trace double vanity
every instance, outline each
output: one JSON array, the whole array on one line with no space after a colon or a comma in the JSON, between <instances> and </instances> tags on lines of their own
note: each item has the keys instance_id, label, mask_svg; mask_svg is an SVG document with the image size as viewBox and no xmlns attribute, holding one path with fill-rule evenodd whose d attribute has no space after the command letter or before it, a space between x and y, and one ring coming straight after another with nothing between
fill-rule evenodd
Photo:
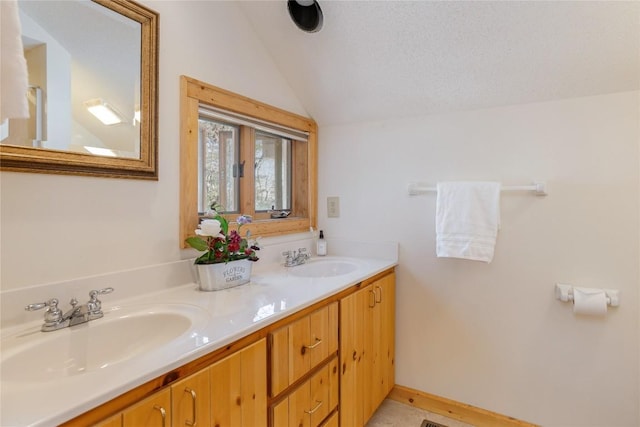
<instances>
[{"instance_id":1,"label":"double vanity","mask_svg":"<svg viewBox=\"0 0 640 427\"><path fill-rule=\"evenodd\" d=\"M303 265L287 268L277 263L266 263L255 269L249 284L217 292L203 292L192 282L135 295L129 290L120 292L118 282L111 285L116 291L101 297L104 317L50 332L41 332L42 321L18 324L2 330L2 357L0 365L2 384L1 426L89 425L120 426L156 425L161 426L203 425L220 426L352 426L363 425L394 385L395 259L327 257L313 258ZM190 269L184 261L177 267Z\"/></svg>"}]
</instances>

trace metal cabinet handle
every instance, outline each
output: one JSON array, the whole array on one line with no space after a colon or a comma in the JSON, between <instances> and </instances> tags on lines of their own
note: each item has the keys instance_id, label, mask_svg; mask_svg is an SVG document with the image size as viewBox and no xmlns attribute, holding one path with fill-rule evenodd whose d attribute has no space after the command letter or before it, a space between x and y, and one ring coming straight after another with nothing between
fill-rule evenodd
<instances>
[{"instance_id":1,"label":"metal cabinet handle","mask_svg":"<svg viewBox=\"0 0 640 427\"><path fill-rule=\"evenodd\" d=\"M304 412L310 415L314 413L322 406L323 402L321 401L316 401L318 404L312 409L308 411L306 409Z\"/></svg>"},{"instance_id":2,"label":"metal cabinet handle","mask_svg":"<svg viewBox=\"0 0 640 427\"><path fill-rule=\"evenodd\" d=\"M382 301L382 290L381 286L377 285L375 287L375 293L376 297L375 302L377 303L381 303ZM379 290L380 292L378 293L377 291Z\"/></svg>"},{"instance_id":3,"label":"metal cabinet handle","mask_svg":"<svg viewBox=\"0 0 640 427\"><path fill-rule=\"evenodd\" d=\"M374 290L370 289L369 288L369 293L373 298L369 300L369 308L371 308L375 307L376 301L376 295Z\"/></svg>"},{"instance_id":4,"label":"metal cabinet handle","mask_svg":"<svg viewBox=\"0 0 640 427\"><path fill-rule=\"evenodd\" d=\"M316 343L312 345L307 345L303 346L306 347L308 349L313 349L320 345L322 343L322 339L316 338L315 337Z\"/></svg>"},{"instance_id":5,"label":"metal cabinet handle","mask_svg":"<svg viewBox=\"0 0 640 427\"><path fill-rule=\"evenodd\" d=\"M166 411L162 406L158 405L154 405L153 408L154 409L159 411L161 415L162 419L162 427L166 427Z\"/></svg>"},{"instance_id":6,"label":"metal cabinet handle","mask_svg":"<svg viewBox=\"0 0 640 427\"><path fill-rule=\"evenodd\" d=\"M195 427L197 423L196 400L196 394L195 390L189 388L185 388L184 392L190 394L192 399L192 420L190 421L184 421L187 426Z\"/></svg>"}]
</instances>

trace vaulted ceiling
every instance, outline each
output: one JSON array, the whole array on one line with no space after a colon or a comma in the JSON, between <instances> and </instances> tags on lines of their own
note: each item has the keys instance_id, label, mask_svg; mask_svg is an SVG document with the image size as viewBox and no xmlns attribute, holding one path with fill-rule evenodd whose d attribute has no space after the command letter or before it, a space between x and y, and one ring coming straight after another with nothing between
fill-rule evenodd
<instances>
[{"instance_id":1,"label":"vaulted ceiling","mask_svg":"<svg viewBox=\"0 0 640 427\"><path fill-rule=\"evenodd\" d=\"M272 57L310 115L321 125L375 120L561 99L640 89L640 2L584 1L349 1L319 0L324 16L324 24L320 32L306 33L298 29L291 20L284 1L244 1L239 4Z\"/></svg>"}]
</instances>

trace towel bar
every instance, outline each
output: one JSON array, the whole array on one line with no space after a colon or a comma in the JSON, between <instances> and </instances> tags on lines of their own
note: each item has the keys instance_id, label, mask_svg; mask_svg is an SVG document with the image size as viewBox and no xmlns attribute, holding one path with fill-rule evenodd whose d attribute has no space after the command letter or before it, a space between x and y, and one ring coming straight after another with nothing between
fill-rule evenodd
<instances>
[{"instance_id":1,"label":"towel bar","mask_svg":"<svg viewBox=\"0 0 640 427\"><path fill-rule=\"evenodd\" d=\"M531 185L523 186L505 186L501 188L501 191L529 191L533 192L537 196L546 196L547 194L545 190L545 182L535 182ZM437 187L430 187L425 184L417 183L410 183L408 189L409 195L412 196L424 194L437 191Z\"/></svg>"}]
</instances>

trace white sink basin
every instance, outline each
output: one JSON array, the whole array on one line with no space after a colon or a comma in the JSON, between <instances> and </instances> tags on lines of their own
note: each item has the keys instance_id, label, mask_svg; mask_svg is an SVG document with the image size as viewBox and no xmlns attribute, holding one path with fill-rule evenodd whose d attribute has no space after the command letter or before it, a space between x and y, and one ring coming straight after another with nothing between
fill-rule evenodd
<instances>
[{"instance_id":1,"label":"white sink basin","mask_svg":"<svg viewBox=\"0 0 640 427\"><path fill-rule=\"evenodd\" d=\"M299 266L289 268L289 274L298 277L309 277L314 278L331 277L345 275L354 272L358 267L357 263L341 260L314 260L310 262Z\"/></svg>"},{"instance_id":2,"label":"white sink basin","mask_svg":"<svg viewBox=\"0 0 640 427\"><path fill-rule=\"evenodd\" d=\"M2 339L2 358L0 364L3 381L37 382L58 380L87 372L108 368L119 363L150 352L179 338L188 338L188 333L207 317L207 312L199 307L182 304L159 304L131 306L106 311L104 317L90 322L51 332L32 331L15 335Z\"/></svg>"}]
</instances>

